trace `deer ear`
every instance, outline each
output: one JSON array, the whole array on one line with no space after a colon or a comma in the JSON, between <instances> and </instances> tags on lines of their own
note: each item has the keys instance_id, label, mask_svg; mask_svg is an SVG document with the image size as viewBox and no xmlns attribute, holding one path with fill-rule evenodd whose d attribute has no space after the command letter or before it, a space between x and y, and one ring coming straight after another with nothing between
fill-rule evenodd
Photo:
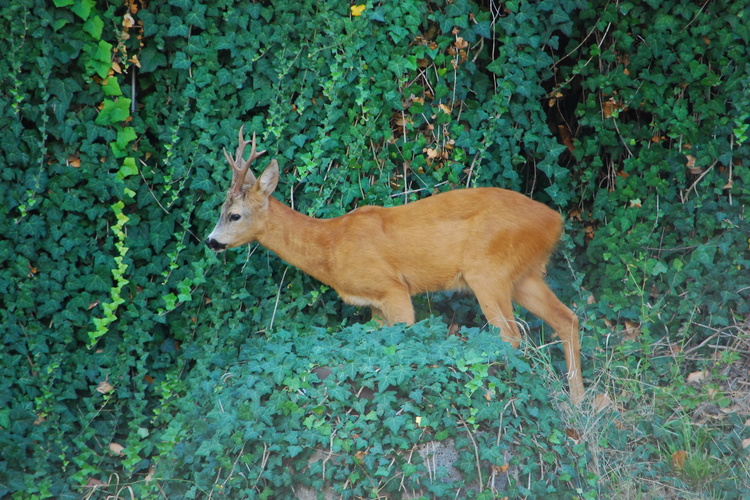
<instances>
[{"instance_id":1,"label":"deer ear","mask_svg":"<svg viewBox=\"0 0 750 500\"><path fill-rule=\"evenodd\" d=\"M279 170L277 161L274 158L269 164L261 175L257 182L257 188L266 196L270 196L277 186L279 177Z\"/></svg>"},{"instance_id":2,"label":"deer ear","mask_svg":"<svg viewBox=\"0 0 750 500\"><path fill-rule=\"evenodd\" d=\"M251 186L256 182L256 178L252 171L248 168L248 169L245 175L243 183L243 188L247 188Z\"/></svg>"}]
</instances>

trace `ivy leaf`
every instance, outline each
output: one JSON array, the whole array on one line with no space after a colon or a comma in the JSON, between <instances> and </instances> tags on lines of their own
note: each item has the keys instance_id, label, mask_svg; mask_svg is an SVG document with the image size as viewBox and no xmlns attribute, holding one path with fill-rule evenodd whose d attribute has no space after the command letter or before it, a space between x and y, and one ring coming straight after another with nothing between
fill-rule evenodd
<instances>
[{"instance_id":1,"label":"ivy leaf","mask_svg":"<svg viewBox=\"0 0 750 500\"><path fill-rule=\"evenodd\" d=\"M183 22L183 18L176 16L172 16L170 20L168 32L168 36L173 37L177 37L188 38L190 34L190 29L189 25Z\"/></svg>"},{"instance_id":2,"label":"ivy leaf","mask_svg":"<svg viewBox=\"0 0 750 500\"><path fill-rule=\"evenodd\" d=\"M401 343L405 335L403 328L395 327L389 327L384 329L379 333L381 333L381 337L386 344L390 346L396 346Z\"/></svg>"},{"instance_id":3,"label":"ivy leaf","mask_svg":"<svg viewBox=\"0 0 750 500\"><path fill-rule=\"evenodd\" d=\"M102 109L94 122L99 125L110 125L124 121L130 116L130 110L131 99L122 97L116 100L105 100Z\"/></svg>"},{"instance_id":4,"label":"ivy leaf","mask_svg":"<svg viewBox=\"0 0 750 500\"><path fill-rule=\"evenodd\" d=\"M488 20L481 20L472 25L472 29L474 30L476 34L485 38L492 38L492 23Z\"/></svg>"},{"instance_id":5,"label":"ivy leaf","mask_svg":"<svg viewBox=\"0 0 750 500\"><path fill-rule=\"evenodd\" d=\"M469 8L467 0L456 0L447 4L446 11L446 16L453 18L456 17L465 15L469 13Z\"/></svg>"},{"instance_id":6,"label":"ivy leaf","mask_svg":"<svg viewBox=\"0 0 750 500\"><path fill-rule=\"evenodd\" d=\"M385 22L385 15L384 10L382 6L378 6L368 12L368 16L370 20L378 22Z\"/></svg>"},{"instance_id":7,"label":"ivy leaf","mask_svg":"<svg viewBox=\"0 0 750 500\"><path fill-rule=\"evenodd\" d=\"M206 16L205 18L206 5L198 3L193 3L189 10L185 16L185 20L187 23L202 29L206 29Z\"/></svg>"},{"instance_id":8,"label":"ivy leaf","mask_svg":"<svg viewBox=\"0 0 750 500\"><path fill-rule=\"evenodd\" d=\"M198 169L192 177L190 188L196 190L201 190L210 193L214 191L216 187L216 185L213 181L208 170L204 169Z\"/></svg>"},{"instance_id":9,"label":"ivy leaf","mask_svg":"<svg viewBox=\"0 0 750 500\"><path fill-rule=\"evenodd\" d=\"M85 62L88 73L94 73L103 79L107 77L111 66L111 57L113 45L103 40L99 40L99 43L89 43L84 46L84 51L90 56Z\"/></svg>"},{"instance_id":10,"label":"ivy leaf","mask_svg":"<svg viewBox=\"0 0 750 500\"><path fill-rule=\"evenodd\" d=\"M98 16L94 16L87 19L82 28L86 32L90 34L96 41L100 40L102 35L104 25L104 21Z\"/></svg>"},{"instance_id":11,"label":"ivy leaf","mask_svg":"<svg viewBox=\"0 0 750 500\"><path fill-rule=\"evenodd\" d=\"M77 15L83 20L86 21L90 15L91 11L95 5L95 0L76 0L70 10Z\"/></svg>"},{"instance_id":12,"label":"ivy leaf","mask_svg":"<svg viewBox=\"0 0 750 500\"><path fill-rule=\"evenodd\" d=\"M57 96L60 102L55 111L58 121L62 122L75 93L79 92L83 89L78 82L72 78L66 78L64 79L53 79L49 84L49 89L51 94Z\"/></svg>"},{"instance_id":13,"label":"ivy leaf","mask_svg":"<svg viewBox=\"0 0 750 500\"><path fill-rule=\"evenodd\" d=\"M175 54L175 57L171 65L175 68L178 69L186 70L190 68L192 63L187 55L184 52L180 51Z\"/></svg>"},{"instance_id":14,"label":"ivy leaf","mask_svg":"<svg viewBox=\"0 0 750 500\"><path fill-rule=\"evenodd\" d=\"M124 158L122 165L117 174L118 179L122 180L127 177L138 174L138 169L136 165L135 158Z\"/></svg>"},{"instance_id":15,"label":"ivy leaf","mask_svg":"<svg viewBox=\"0 0 750 500\"><path fill-rule=\"evenodd\" d=\"M499 58L497 58L487 65L487 70L488 70L496 74L496 75L503 76L504 72L503 68L505 63Z\"/></svg>"},{"instance_id":16,"label":"ivy leaf","mask_svg":"<svg viewBox=\"0 0 750 500\"><path fill-rule=\"evenodd\" d=\"M158 221L154 221L150 226L150 229L148 235L151 245L155 252L159 252L163 249L167 242L171 240L173 236L174 225L172 221L167 219L163 219Z\"/></svg>"},{"instance_id":17,"label":"ivy leaf","mask_svg":"<svg viewBox=\"0 0 750 500\"><path fill-rule=\"evenodd\" d=\"M122 91L119 84L118 79L114 76L109 76L101 82L103 92L107 96L118 96L122 95Z\"/></svg>"},{"instance_id":18,"label":"ivy leaf","mask_svg":"<svg viewBox=\"0 0 750 500\"><path fill-rule=\"evenodd\" d=\"M135 131L133 127L126 127L118 130L117 135L117 140L110 144L115 157L120 158L127 154L126 150L125 150L128 144L136 139Z\"/></svg>"},{"instance_id":19,"label":"ivy leaf","mask_svg":"<svg viewBox=\"0 0 750 500\"><path fill-rule=\"evenodd\" d=\"M81 281L89 292L107 292L111 289L110 274L109 269L101 269L89 275L86 275L81 278Z\"/></svg>"},{"instance_id":20,"label":"ivy leaf","mask_svg":"<svg viewBox=\"0 0 750 500\"><path fill-rule=\"evenodd\" d=\"M145 73L147 72L151 72L160 67L166 66L167 62L166 55L162 52L157 50L154 45L147 45L141 52L139 58L141 65L140 71Z\"/></svg>"},{"instance_id":21,"label":"ivy leaf","mask_svg":"<svg viewBox=\"0 0 750 500\"><path fill-rule=\"evenodd\" d=\"M390 416L384 419L383 423L392 433L397 435L401 433L407 421L406 415L396 415Z\"/></svg>"}]
</instances>

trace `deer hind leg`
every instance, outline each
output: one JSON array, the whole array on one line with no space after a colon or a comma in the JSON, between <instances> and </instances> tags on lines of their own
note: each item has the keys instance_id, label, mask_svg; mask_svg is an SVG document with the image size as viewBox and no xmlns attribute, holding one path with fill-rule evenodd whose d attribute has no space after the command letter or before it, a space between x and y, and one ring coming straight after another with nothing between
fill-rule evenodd
<instances>
[{"instance_id":1,"label":"deer hind leg","mask_svg":"<svg viewBox=\"0 0 750 500\"><path fill-rule=\"evenodd\" d=\"M563 345L567 368L567 375L572 400L574 404L578 404L582 401L584 394L580 363L580 345L577 316L558 299L543 280L541 273L534 272L528 275L516 284L513 295L513 299L530 312L544 321L553 328L561 340Z\"/></svg>"},{"instance_id":2,"label":"deer hind leg","mask_svg":"<svg viewBox=\"0 0 750 500\"><path fill-rule=\"evenodd\" d=\"M502 281L489 276L463 276L466 282L476 297L488 322L500 329L501 339L510 342L515 349L520 345L521 334L513 315L513 308L511 300L511 291L508 286L509 280Z\"/></svg>"}]
</instances>

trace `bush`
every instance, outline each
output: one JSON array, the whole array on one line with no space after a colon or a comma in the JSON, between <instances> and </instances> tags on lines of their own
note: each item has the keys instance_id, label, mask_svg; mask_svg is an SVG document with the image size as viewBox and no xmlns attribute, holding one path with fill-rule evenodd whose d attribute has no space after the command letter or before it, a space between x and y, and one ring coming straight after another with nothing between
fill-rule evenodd
<instances>
[{"instance_id":1,"label":"bush","mask_svg":"<svg viewBox=\"0 0 750 500\"><path fill-rule=\"evenodd\" d=\"M320 328L294 332L280 331L268 337L244 341L234 364L225 356L212 356L213 349L193 349L189 356L195 364L194 377L162 434L166 451L151 474L153 492L186 498L216 494L246 498L291 498L305 489L348 498L386 495L395 499L421 492L435 497L476 496L479 488L501 485L506 494L575 496L575 484L587 489L585 447L566 442L564 426L553 406L546 385L537 383L539 375L495 334L475 330L460 332L467 337L447 336L447 326L434 320L408 328L392 327L375 330L362 325L350 326L333 335ZM426 444L440 450L458 450L454 470L428 463L420 453Z\"/></svg>"}]
</instances>

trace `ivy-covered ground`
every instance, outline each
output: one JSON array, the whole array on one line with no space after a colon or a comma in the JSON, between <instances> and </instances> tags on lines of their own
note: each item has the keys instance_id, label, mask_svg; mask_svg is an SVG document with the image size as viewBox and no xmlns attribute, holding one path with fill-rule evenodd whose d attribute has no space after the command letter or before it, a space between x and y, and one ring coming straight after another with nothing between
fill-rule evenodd
<instances>
[{"instance_id":1,"label":"ivy-covered ground","mask_svg":"<svg viewBox=\"0 0 750 500\"><path fill-rule=\"evenodd\" d=\"M750 493L747 449L750 445L750 222L750 16L745 2L674 0L500 2L453 0L349 3L336 0L113 2L89 0L20 0L1 3L0 118L0 498L457 498L746 498ZM398 205L453 188L496 186L517 190L556 209L565 217L566 233L548 268L550 287L580 316L586 402L573 408L565 395L563 352L542 323L519 309L529 341L514 351L487 328L473 298L447 293L417 298L418 325L377 328L366 312L342 304L333 292L255 245L215 255L202 244L218 215L230 177L221 148L233 149L241 125L282 167L278 197L306 215L331 218L363 205Z\"/></svg>"}]
</instances>

